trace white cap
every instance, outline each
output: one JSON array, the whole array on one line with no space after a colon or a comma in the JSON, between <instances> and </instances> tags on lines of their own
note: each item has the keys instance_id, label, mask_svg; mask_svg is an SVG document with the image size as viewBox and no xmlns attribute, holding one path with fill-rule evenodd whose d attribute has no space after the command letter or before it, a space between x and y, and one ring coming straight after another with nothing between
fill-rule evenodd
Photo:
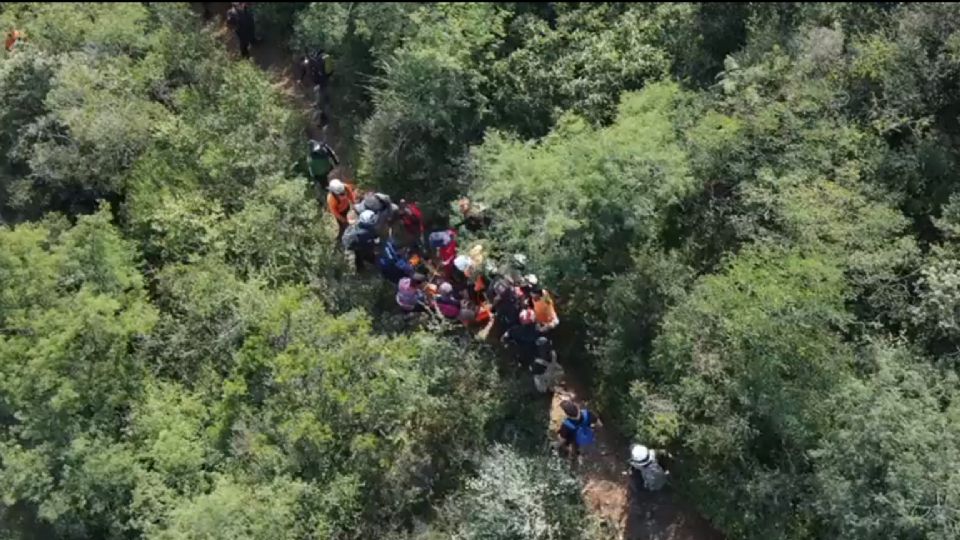
<instances>
[{"instance_id":1,"label":"white cap","mask_svg":"<svg viewBox=\"0 0 960 540\"><path fill-rule=\"evenodd\" d=\"M329 183L328 188L331 192L337 195L342 195L345 191L345 185L341 180L337 179L332 179Z\"/></svg>"},{"instance_id":2,"label":"white cap","mask_svg":"<svg viewBox=\"0 0 960 540\"><path fill-rule=\"evenodd\" d=\"M537 285L538 283L538 279L536 275L532 274L524 275L524 279L528 284L533 285Z\"/></svg>"},{"instance_id":3,"label":"white cap","mask_svg":"<svg viewBox=\"0 0 960 540\"><path fill-rule=\"evenodd\" d=\"M452 293L453 289L452 285L448 282L443 282L439 287L439 292L442 294L447 294Z\"/></svg>"},{"instance_id":4,"label":"white cap","mask_svg":"<svg viewBox=\"0 0 960 540\"><path fill-rule=\"evenodd\" d=\"M370 225L374 224L376 221L376 215L373 211L369 210L365 210L359 214L359 221L361 224Z\"/></svg>"},{"instance_id":5,"label":"white cap","mask_svg":"<svg viewBox=\"0 0 960 540\"><path fill-rule=\"evenodd\" d=\"M459 271L464 272L470 267L472 262L468 256L462 255L458 255L454 260L454 265Z\"/></svg>"},{"instance_id":6,"label":"white cap","mask_svg":"<svg viewBox=\"0 0 960 540\"><path fill-rule=\"evenodd\" d=\"M643 445L637 444L631 445L631 454L630 461L632 465L639 466L645 466L653 460L653 452Z\"/></svg>"}]
</instances>

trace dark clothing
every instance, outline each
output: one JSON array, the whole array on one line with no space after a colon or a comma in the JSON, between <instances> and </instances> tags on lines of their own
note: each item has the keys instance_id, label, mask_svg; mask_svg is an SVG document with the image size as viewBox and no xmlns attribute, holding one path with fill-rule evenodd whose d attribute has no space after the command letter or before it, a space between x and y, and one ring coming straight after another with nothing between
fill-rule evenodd
<instances>
[{"instance_id":1,"label":"dark clothing","mask_svg":"<svg viewBox=\"0 0 960 540\"><path fill-rule=\"evenodd\" d=\"M232 28L236 34L238 39L241 55L245 58L249 58L249 46L255 42L255 23L252 11L246 3L238 7L232 7L228 10L226 19L228 26Z\"/></svg>"}]
</instances>

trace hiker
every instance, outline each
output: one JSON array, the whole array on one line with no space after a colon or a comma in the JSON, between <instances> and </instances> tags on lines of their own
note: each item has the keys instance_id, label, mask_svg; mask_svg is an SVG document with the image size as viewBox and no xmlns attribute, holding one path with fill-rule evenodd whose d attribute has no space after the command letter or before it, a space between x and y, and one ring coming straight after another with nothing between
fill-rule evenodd
<instances>
[{"instance_id":1,"label":"hiker","mask_svg":"<svg viewBox=\"0 0 960 540\"><path fill-rule=\"evenodd\" d=\"M535 315L532 309L528 309L521 310L518 317L518 323L508 328L501 337L501 342L505 344L513 344L518 348L521 364L527 365L533 360L536 355L536 342L539 335L536 329L535 322Z\"/></svg>"},{"instance_id":2,"label":"hiker","mask_svg":"<svg viewBox=\"0 0 960 540\"><path fill-rule=\"evenodd\" d=\"M414 268L408 260L404 257L402 252L397 248L393 240L389 240L384 243L382 251L377 260L377 264L383 277L388 281L395 285L404 277L412 277L414 273Z\"/></svg>"},{"instance_id":3,"label":"hiker","mask_svg":"<svg viewBox=\"0 0 960 540\"><path fill-rule=\"evenodd\" d=\"M308 174L311 180L321 183L325 186L330 172L341 163L334 150L327 143L310 139L308 143L309 145L309 153L307 159L307 168Z\"/></svg>"},{"instance_id":4,"label":"hiker","mask_svg":"<svg viewBox=\"0 0 960 540\"><path fill-rule=\"evenodd\" d=\"M16 29L11 29L7 34L5 40L5 50L8 52L12 51L18 44L24 40L24 36L23 33Z\"/></svg>"},{"instance_id":5,"label":"hiker","mask_svg":"<svg viewBox=\"0 0 960 540\"><path fill-rule=\"evenodd\" d=\"M495 280L489 290L490 302L491 308L495 315L495 319L500 328L508 329L519 323L520 308L519 301L514 288L506 278L501 276Z\"/></svg>"},{"instance_id":6,"label":"hiker","mask_svg":"<svg viewBox=\"0 0 960 540\"><path fill-rule=\"evenodd\" d=\"M347 227L342 237L342 243L345 248L354 252L355 258L355 268L358 274L363 271L365 263L375 264L375 246L380 239L374 230L375 216L371 211L365 211L360 214L356 223Z\"/></svg>"},{"instance_id":7,"label":"hiker","mask_svg":"<svg viewBox=\"0 0 960 540\"><path fill-rule=\"evenodd\" d=\"M581 461L581 450L594 442L593 426L603 425L586 407L579 407L571 401L565 400L559 404L566 417L558 429L559 441L558 450L567 450L569 457L576 458L578 465Z\"/></svg>"},{"instance_id":8,"label":"hiker","mask_svg":"<svg viewBox=\"0 0 960 540\"><path fill-rule=\"evenodd\" d=\"M425 311L426 298L423 292L419 289L418 284L413 278L405 277L399 280L395 299L400 309L408 313L421 312Z\"/></svg>"},{"instance_id":9,"label":"hiker","mask_svg":"<svg viewBox=\"0 0 960 540\"><path fill-rule=\"evenodd\" d=\"M243 58L249 58L249 46L255 42L255 20L249 3L241 2L234 2L228 11L226 17L227 24L235 33L238 39L241 54Z\"/></svg>"},{"instance_id":10,"label":"hiker","mask_svg":"<svg viewBox=\"0 0 960 540\"><path fill-rule=\"evenodd\" d=\"M492 219L487 215L485 206L472 203L469 198L463 197L458 202L458 208L461 214L462 219L458 226L462 226L471 232L476 232L490 226Z\"/></svg>"},{"instance_id":11,"label":"hiker","mask_svg":"<svg viewBox=\"0 0 960 540\"><path fill-rule=\"evenodd\" d=\"M430 248L436 251L436 256L445 276L450 277L452 274L454 260L457 254L457 238L458 234L456 229L450 229L434 231L429 235L428 240Z\"/></svg>"},{"instance_id":12,"label":"hiker","mask_svg":"<svg viewBox=\"0 0 960 540\"><path fill-rule=\"evenodd\" d=\"M405 243L412 246L417 247L421 245L425 231L423 215L416 202L408 201L401 199L398 204L399 208L397 216L402 227L404 234L412 239Z\"/></svg>"},{"instance_id":13,"label":"hiker","mask_svg":"<svg viewBox=\"0 0 960 540\"><path fill-rule=\"evenodd\" d=\"M535 314L537 330L542 334L548 332L559 325L559 319L556 313L554 300L548 291L539 286L538 278L532 274L525 276L525 280L529 285L528 293L531 304Z\"/></svg>"},{"instance_id":14,"label":"hiker","mask_svg":"<svg viewBox=\"0 0 960 540\"><path fill-rule=\"evenodd\" d=\"M642 489L649 491L657 491L663 488L667 481L669 473L663 469L657 461L655 451L639 444L632 444L630 451L630 458L628 462L630 466L631 482L631 492L635 493Z\"/></svg>"},{"instance_id":15,"label":"hiker","mask_svg":"<svg viewBox=\"0 0 960 540\"><path fill-rule=\"evenodd\" d=\"M375 217L375 223L374 227L378 234L385 237L389 234L389 225L395 212L398 211L398 206L392 202L390 197L385 194L377 192L368 192L363 197L355 206L356 210L358 214L368 210L373 213Z\"/></svg>"},{"instance_id":16,"label":"hiker","mask_svg":"<svg viewBox=\"0 0 960 540\"><path fill-rule=\"evenodd\" d=\"M326 113L326 109L329 104L329 82L333 72L333 62L329 55L321 48L314 52L304 55L301 61L302 72L297 82L302 84L303 79L309 73L313 83L313 88L316 95L316 106L321 109L321 126L325 126L327 122Z\"/></svg>"},{"instance_id":17,"label":"hiker","mask_svg":"<svg viewBox=\"0 0 960 540\"><path fill-rule=\"evenodd\" d=\"M551 342L548 338L542 336L536 339L537 353L532 364L530 366L530 370L533 375L534 385L538 392L545 393L552 391L554 387L563 374L563 370L557 361L557 354Z\"/></svg>"},{"instance_id":18,"label":"hiker","mask_svg":"<svg viewBox=\"0 0 960 540\"><path fill-rule=\"evenodd\" d=\"M337 221L339 229L336 239L337 242L342 241L345 231L349 224L348 215L352 205L356 199L355 189L352 185L345 183L338 179L334 179L329 182L327 198L327 205L331 213Z\"/></svg>"},{"instance_id":19,"label":"hiker","mask_svg":"<svg viewBox=\"0 0 960 540\"><path fill-rule=\"evenodd\" d=\"M455 294L453 286L448 282L443 282L439 287L439 296L435 299L437 310L442 316L448 319L458 319L461 311L461 304L460 300Z\"/></svg>"}]
</instances>

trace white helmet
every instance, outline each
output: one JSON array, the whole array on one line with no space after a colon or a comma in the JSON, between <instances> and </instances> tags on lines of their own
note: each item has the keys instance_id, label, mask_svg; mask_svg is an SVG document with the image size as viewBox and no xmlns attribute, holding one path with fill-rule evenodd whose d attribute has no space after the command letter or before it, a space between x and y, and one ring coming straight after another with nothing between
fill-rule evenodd
<instances>
[{"instance_id":1,"label":"white helmet","mask_svg":"<svg viewBox=\"0 0 960 540\"><path fill-rule=\"evenodd\" d=\"M359 214L359 222L364 225L373 225L376 221L376 215L373 211L369 210L365 210Z\"/></svg>"},{"instance_id":2,"label":"white helmet","mask_svg":"<svg viewBox=\"0 0 960 540\"><path fill-rule=\"evenodd\" d=\"M454 260L454 266L461 272L466 272L468 268L470 268L472 262L468 256L462 255L457 255Z\"/></svg>"},{"instance_id":3,"label":"white helmet","mask_svg":"<svg viewBox=\"0 0 960 540\"><path fill-rule=\"evenodd\" d=\"M528 274L524 276L524 280L530 285L535 287L538 283L538 279L536 275L532 274Z\"/></svg>"},{"instance_id":4,"label":"white helmet","mask_svg":"<svg viewBox=\"0 0 960 540\"><path fill-rule=\"evenodd\" d=\"M451 284L449 282L445 282L440 285L439 290L440 294L449 294L453 292L453 288Z\"/></svg>"},{"instance_id":5,"label":"white helmet","mask_svg":"<svg viewBox=\"0 0 960 540\"><path fill-rule=\"evenodd\" d=\"M337 195L342 195L345 191L345 185L341 180L337 179L332 179L329 183L328 187L329 191Z\"/></svg>"},{"instance_id":6,"label":"white helmet","mask_svg":"<svg viewBox=\"0 0 960 540\"><path fill-rule=\"evenodd\" d=\"M630 462L633 466L642 467L647 465L652 462L654 458L654 454L651 450L644 446L639 444L635 444L631 446L630 455Z\"/></svg>"}]
</instances>

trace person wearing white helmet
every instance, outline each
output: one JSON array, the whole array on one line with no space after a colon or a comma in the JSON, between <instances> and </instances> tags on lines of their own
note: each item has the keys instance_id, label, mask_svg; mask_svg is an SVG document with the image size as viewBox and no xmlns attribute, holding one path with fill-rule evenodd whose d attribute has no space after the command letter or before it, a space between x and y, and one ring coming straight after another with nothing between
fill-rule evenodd
<instances>
[{"instance_id":1,"label":"person wearing white helmet","mask_svg":"<svg viewBox=\"0 0 960 540\"><path fill-rule=\"evenodd\" d=\"M331 146L324 142L311 139L308 141L309 151L307 161L307 168L308 174L313 181L318 182L325 182L329 174L335 167L339 165L339 159Z\"/></svg>"},{"instance_id":2,"label":"person wearing white helmet","mask_svg":"<svg viewBox=\"0 0 960 540\"><path fill-rule=\"evenodd\" d=\"M337 221L339 229L336 240L338 247L349 224L348 215L350 210L356 199L355 190L353 186L338 179L332 179L328 185L327 204L328 208Z\"/></svg>"},{"instance_id":3,"label":"person wearing white helmet","mask_svg":"<svg viewBox=\"0 0 960 540\"><path fill-rule=\"evenodd\" d=\"M640 444L633 444L630 449L630 455L629 462L634 489L641 488L651 491L657 491L663 488L667 480L668 474L659 464L656 457L656 452L652 449Z\"/></svg>"},{"instance_id":4,"label":"person wearing white helmet","mask_svg":"<svg viewBox=\"0 0 960 540\"><path fill-rule=\"evenodd\" d=\"M358 219L359 225L369 228L373 228L376 224L377 218L376 213L370 210L365 210L360 213Z\"/></svg>"}]
</instances>

